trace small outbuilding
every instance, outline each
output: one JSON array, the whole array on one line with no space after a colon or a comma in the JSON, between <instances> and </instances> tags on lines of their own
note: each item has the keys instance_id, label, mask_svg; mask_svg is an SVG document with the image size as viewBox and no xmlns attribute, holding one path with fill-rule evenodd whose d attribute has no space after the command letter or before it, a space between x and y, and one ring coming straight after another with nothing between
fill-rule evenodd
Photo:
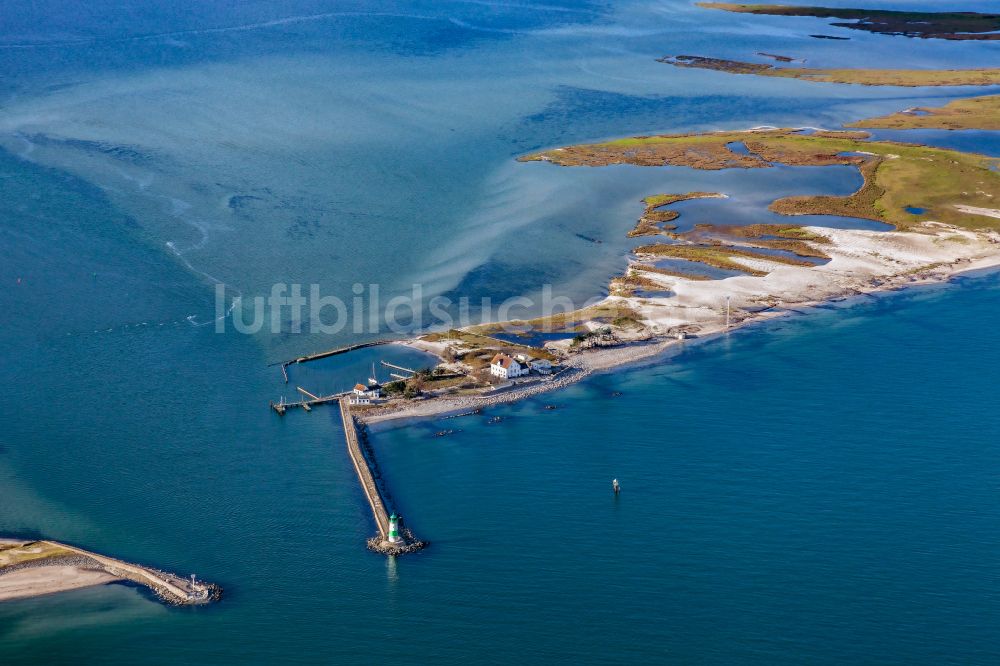
<instances>
[{"instance_id":1,"label":"small outbuilding","mask_svg":"<svg viewBox=\"0 0 1000 666\"><path fill-rule=\"evenodd\" d=\"M552 370L552 363L546 359L532 359L529 363L529 369L543 375L551 374Z\"/></svg>"}]
</instances>

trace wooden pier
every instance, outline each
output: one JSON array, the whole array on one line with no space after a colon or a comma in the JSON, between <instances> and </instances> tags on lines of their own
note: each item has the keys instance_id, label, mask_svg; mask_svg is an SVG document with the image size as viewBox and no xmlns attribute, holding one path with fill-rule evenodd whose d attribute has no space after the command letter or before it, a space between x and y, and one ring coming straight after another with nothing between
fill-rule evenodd
<instances>
[{"instance_id":1,"label":"wooden pier","mask_svg":"<svg viewBox=\"0 0 1000 666\"><path fill-rule=\"evenodd\" d=\"M324 404L337 401L345 396L349 395L349 392L342 392L325 396L318 396L311 393L302 388L297 386L296 389L308 398L295 402L285 402L284 399L276 403L271 400L270 407L282 417L288 409L301 408L306 412L310 412L313 406Z\"/></svg>"},{"instance_id":2,"label":"wooden pier","mask_svg":"<svg viewBox=\"0 0 1000 666\"><path fill-rule=\"evenodd\" d=\"M363 491L372 511L380 535L369 540L368 545L370 549L389 555L398 555L422 549L426 544L413 538L409 531L405 530L404 542L399 544L389 543L390 521L385 502L371 470L374 460L370 464L362 452L357 425L347 398L341 398L340 409L348 452L357 474Z\"/></svg>"},{"instance_id":3,"label":"wooden pier","mask_svg":"<svg viewBox=\"0 0 1000 666\"><path fill-rule=\"evenodd\" d=\"M384 367L390 368L410 373L412 375L416 375L416 370L393 364L383 360L380 360L380 364ZM394 374L393 374L393 376L399 376Z\"/></svg>"}]
</instances>

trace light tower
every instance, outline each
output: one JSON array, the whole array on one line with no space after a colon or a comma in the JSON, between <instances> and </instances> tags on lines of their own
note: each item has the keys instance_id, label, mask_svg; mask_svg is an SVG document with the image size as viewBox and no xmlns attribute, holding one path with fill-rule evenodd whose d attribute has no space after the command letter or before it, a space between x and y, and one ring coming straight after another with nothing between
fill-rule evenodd
<instances>
[{"instance_id":1,"label":"light tower","mask_svg":"<svg viewBox=\"0 0 1000 666\"><path fill-rule=\"evenodd\" d=\"M402 542L403 540L399 533L399 517L393 512L389 519L389 532L388 541L392 544L397 544Z\"/></svg>"}]
</instances>

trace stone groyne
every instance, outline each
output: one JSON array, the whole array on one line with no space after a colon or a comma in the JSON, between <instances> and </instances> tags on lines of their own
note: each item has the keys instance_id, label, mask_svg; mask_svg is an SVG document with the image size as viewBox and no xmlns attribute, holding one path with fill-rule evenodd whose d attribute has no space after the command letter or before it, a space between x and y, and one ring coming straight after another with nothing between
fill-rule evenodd
<instances>
[{"instance_id":1,"label":"stone groyne","mask_svg":"<svg viewBox=\"0 0 1000 666\"><path fill-rule=\"evenodd\" d=\"M128 580L149 589L163 602L172 605L200 605L219 600L223 591L220 586L189 578L185 578L150 567L142 566L98 554L59 542L51 541L21 542L18 547L30 548L34 547L49 548L59 551L67 551L71 554L59 554L49 557L41 557L0 567L0 576L22 570L48 567L73 566L87 570L102 571L117 579Z\"/></svg>"}]
</instances>

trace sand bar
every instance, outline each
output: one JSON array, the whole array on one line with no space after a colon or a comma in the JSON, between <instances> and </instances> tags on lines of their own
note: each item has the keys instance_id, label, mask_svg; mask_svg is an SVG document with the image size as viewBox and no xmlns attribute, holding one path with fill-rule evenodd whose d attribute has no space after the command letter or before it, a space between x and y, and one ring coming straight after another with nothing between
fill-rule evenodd
<instances>
[{"instance_id":1,"label":"sand bar","mask_svg":"<svg viewBox=\"0 0 1000 666\"><path fill-rule=\"evenodd\" d=\"M0 602L37 596L115 582L121 579L103 571L68 565L56 565L51 566L28 568L10 572L0 575Z\"/></svg>"}]
</instances>

